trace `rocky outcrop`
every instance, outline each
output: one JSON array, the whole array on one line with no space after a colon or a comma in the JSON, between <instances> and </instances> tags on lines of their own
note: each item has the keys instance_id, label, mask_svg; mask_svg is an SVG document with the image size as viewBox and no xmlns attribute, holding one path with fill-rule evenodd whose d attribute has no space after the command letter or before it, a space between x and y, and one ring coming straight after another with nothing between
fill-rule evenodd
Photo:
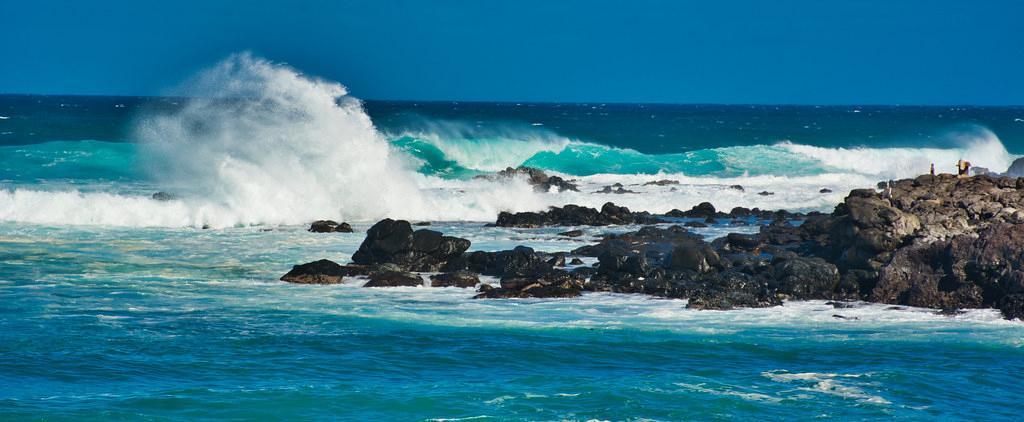
<instances>
[{"instance_id":1,"label":"rocky outcrop","mask_svg":"<svg viewBox=\"0 0 1024 422\"><path fill-rule=\"evenodd\" d=\"M547 175L543 170L531 167L522 166L515 168L509 167L493 175L483 175L476 177L489 180L495 180L513 178L524 178L538 192L549 192L578 191L577 185L558 176Z\"/></svg>"},{"instance_id":2,"label":"rocky outcrop","mask_svg":"<svg viewBox=\"0 0 1024 422\"><path fill-rule=\"evenodd\" d=\"M543 212L524 212L518 213L500 212L495 225L499 227L517 227L532 228L548 226L593 226L643 224L652 224L662 221L646 212L631 212L628 208L617 206L613 203L609 202L604 204L600 210L574 205L567 205L563 207L552 207Z\"/></svg>"},{"instance_id":3,"label":"rocky outcrop","mask_svg":"<svg viewBox=\"0 0 1024 422\"><path fill-rule=\"evenodd\" d=\"M924 176L885 183L882 192L869 189L853 190L832 214L810 217L799 227L773 224L762 228L756 247L774 246L806 256L816 256L836 265L840 274L835 293L837 297L857 296L861 299L885 303L948 309L991 307L1013 312L1014 295L1024 292L1020 280L1024 279L1018 268L1024 264L1019 252L1024 246L1024 179L999 178L987 176L960 178L950 175ZM728 244L742 250L755 247L753 239L730 239Z\"/></svg>"},{"instance_id":4,"label":"rocky outcrop","mask_svg":"<svg viewBox=\"0 0 1024 422\"><path fill-rule=\"evenodd\" d=\"M427 229L413 231L409 221L385 219L372 226L367 232L366 238L352 257L354 263L364 265L394 264L406 271L440 271L449 261L457 259L469 248L470 244L468 240L444 235L439 232Z\"/></svg>"},{"instance_id":5,"label":"rocky outcrop","mask_svg":"<svg viewBox=\"0 0 1024 422\"><path fill-rule=\"evenodd\" d=\"M688 307L700 309L776 306L784 300L820 299L846 301L868 301L942 309L950 316L965 308L998 308L1008 319L1024 317L1024 180L978 176L966 178L943 175L887 182L882 193L872 189L853 190L831 214L810 213L806 215L735 208L726 215L705 202L675 216L698 219L766 217L773 221L755 234L733 233L710 242L680 226L660 227L648 226L632 232L603 235L598 243L577 248L570 255L597 257L594 268L573 257L571 270L564 270L567 253L542 253L525 246L503 251L466 253L470 242L428 230L414 231L406 221L382 220L368 230L367 237L352 259L356 265L343 266L326 260L295 266L282 280L298 283L334 284L351 275L369 275L367 286L422 285L422 277L409 271L446 272L431 277L431 286L479 287L477 298L574 297L585 291L636 293L689 300ZM643 224L661 220L608 203L600 210L570 205L540 213L501 213L498 225L521 227L573 225ZM501 279L498 287L479 283L478 273Z\"/></svg>"},{"instance_id":6,"label":"rocky outcrop","mask_svg":"<svg viewBox=\"0 0 1024 422\"><path fill-rule=\"evenodd\" d=\"M341 233L352 233L353 231L352 227L346 222L339 223L332 220L318 220L313 222L308 230L309 232L322 233L338 232Z\"/></svg>"},{"instance_id":7,"label":"rocky outcrop","mask_svg":"<svg viewBox=\"0 0 1024 422\"><path fill-rule=\"evenodd\" d=\"M959 308L1002 307L1007 297L1024 294L1024 226L1001 223L988 226L976 234L962 234L947 240L919 243L897 251L889 264L884 267L869 299L874 301L934 308Z\"/></svg>"}]
</instances>

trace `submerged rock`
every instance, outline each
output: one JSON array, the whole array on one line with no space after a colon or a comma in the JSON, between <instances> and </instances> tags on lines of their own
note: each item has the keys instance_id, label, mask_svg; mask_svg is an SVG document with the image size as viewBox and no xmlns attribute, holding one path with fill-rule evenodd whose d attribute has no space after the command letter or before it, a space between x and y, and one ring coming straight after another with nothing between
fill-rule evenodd
<instances>
[{"instance_id":1,"label":"submerged rock","mask_svg":"<svg viewBox=\"0 0 1024 422\"><path fill-rule=\"evenodd\" d=\"M154 193L151 195L151 199L159 201L169 201L177 198L175 196L169 193L161 191Z\"/></svg>"}]
</instances>

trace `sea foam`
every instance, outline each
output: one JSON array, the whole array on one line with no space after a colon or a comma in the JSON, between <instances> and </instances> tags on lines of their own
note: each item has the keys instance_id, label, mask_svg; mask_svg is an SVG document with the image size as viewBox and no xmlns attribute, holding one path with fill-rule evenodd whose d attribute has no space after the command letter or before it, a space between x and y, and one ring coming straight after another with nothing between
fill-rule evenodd
<instances>
[{"instance_id":1,"label":"sea foam","mask_svg":"<svg viewBox=\"0 0 1024 422\"><path fill-rule=\"evenodd\" d=\"M307 76L292 68L243 53L232 56L181 85L173 94L187 99L177 110L145 113L137 118L136 145L68 142L19 147L0 163L9 168L23 168L0 192L0 221L61 225L220 227L247 225L297 225L323 218L367 222L386 217L425 220L492 221L500 211L530 211L571 203L599 208L605 201L658 213L709 201L724 211L737 206L800 211L829 211L850 189L874 186L878 181L925 174L932 162L943 172L961 157L994 170L1004 170L1013 159L995 134L983 128L948 135L952 148L827 148L786 142L653 154L570 139L539 126L489 125L425 120L407 133L385 134L378 130L359 102L341 84ZM480 180L472 175L520 165L536 166L579 183L580 192L537 193L523 180ZM119 178L128 177L125 167L143 168L153 192L110 188L109 180L87 186L50 183L40 166L52 162L64 177L81 178L75 166ZM616 182L631 192L617 195L595 193ZM176 199L162 202L148 197L157 190L169 191ZM666 178L678 184L659 186L645 183ZM73 153L76 147L93 149L82 154Z\"/></svg>"}]
</instances>

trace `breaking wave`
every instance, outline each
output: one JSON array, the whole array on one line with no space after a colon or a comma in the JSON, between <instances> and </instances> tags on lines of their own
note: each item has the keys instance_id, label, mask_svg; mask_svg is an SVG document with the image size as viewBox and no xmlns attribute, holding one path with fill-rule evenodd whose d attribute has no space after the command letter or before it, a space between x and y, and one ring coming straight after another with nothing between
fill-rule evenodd
<instances>
[{"instance_id":1,"label":"breaking wave","mask_svg":"<svg viewBox=\"0 0 1024 422\"><path fill-rule=\"evenodd\" d=\"M658 212L687 207L711 199L720 208L739 206L799 210L830 210L849 189L870 186L881 180L927 173L929 164L950 172L960 157L996 171L1007 169L1013 158L993 132L983 128L951 135L957 148L828 148L790 143L714 148L667 154L650 154L566 138L544 128L425 121L417 130L383 134L341 84L305 76L294 69L242 53L234 55L184 84L175 94L189 99L179 110L147 113L138 119L135 145L100 142L56 142L0 148L0 221L48 224L181 227L304 224L316 219L368 221L386 217L435 220L492 221L501 210L522 211L569 203L598 206L609 200L636 209ZM472 176L518 165L534 166L578 180L580 192L553 194L537 193L523 181L487 181ZM611 195L593 193L612 183L623 183L636 194ZM148 197L158 190L172 193L174 200L160 202ZM668 186L644 185L659 178L679 182ZM728 187L743 184L744 192Z\"/></svg>"}]
</instances>

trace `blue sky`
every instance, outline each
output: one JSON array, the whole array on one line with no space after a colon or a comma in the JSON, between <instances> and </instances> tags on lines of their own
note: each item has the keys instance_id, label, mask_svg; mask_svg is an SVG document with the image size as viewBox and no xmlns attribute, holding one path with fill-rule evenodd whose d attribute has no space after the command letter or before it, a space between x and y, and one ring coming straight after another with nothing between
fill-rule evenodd
<instances>
[{"instance_id":1,"label":"blue sky","mask_svg":"<svg viewBox=\"0 0 1024 422\"><path fill-rule=\"evenodd\" d=\"M259 1L179 0L173 2L0 0L0 93L160 94L195 72L234 52L245 50L346 85L357 97L379 99L607 102L879 104L1024 104L1024 1L769 0L681 1L342 1Z\"/></svg>"}]
</instances>

